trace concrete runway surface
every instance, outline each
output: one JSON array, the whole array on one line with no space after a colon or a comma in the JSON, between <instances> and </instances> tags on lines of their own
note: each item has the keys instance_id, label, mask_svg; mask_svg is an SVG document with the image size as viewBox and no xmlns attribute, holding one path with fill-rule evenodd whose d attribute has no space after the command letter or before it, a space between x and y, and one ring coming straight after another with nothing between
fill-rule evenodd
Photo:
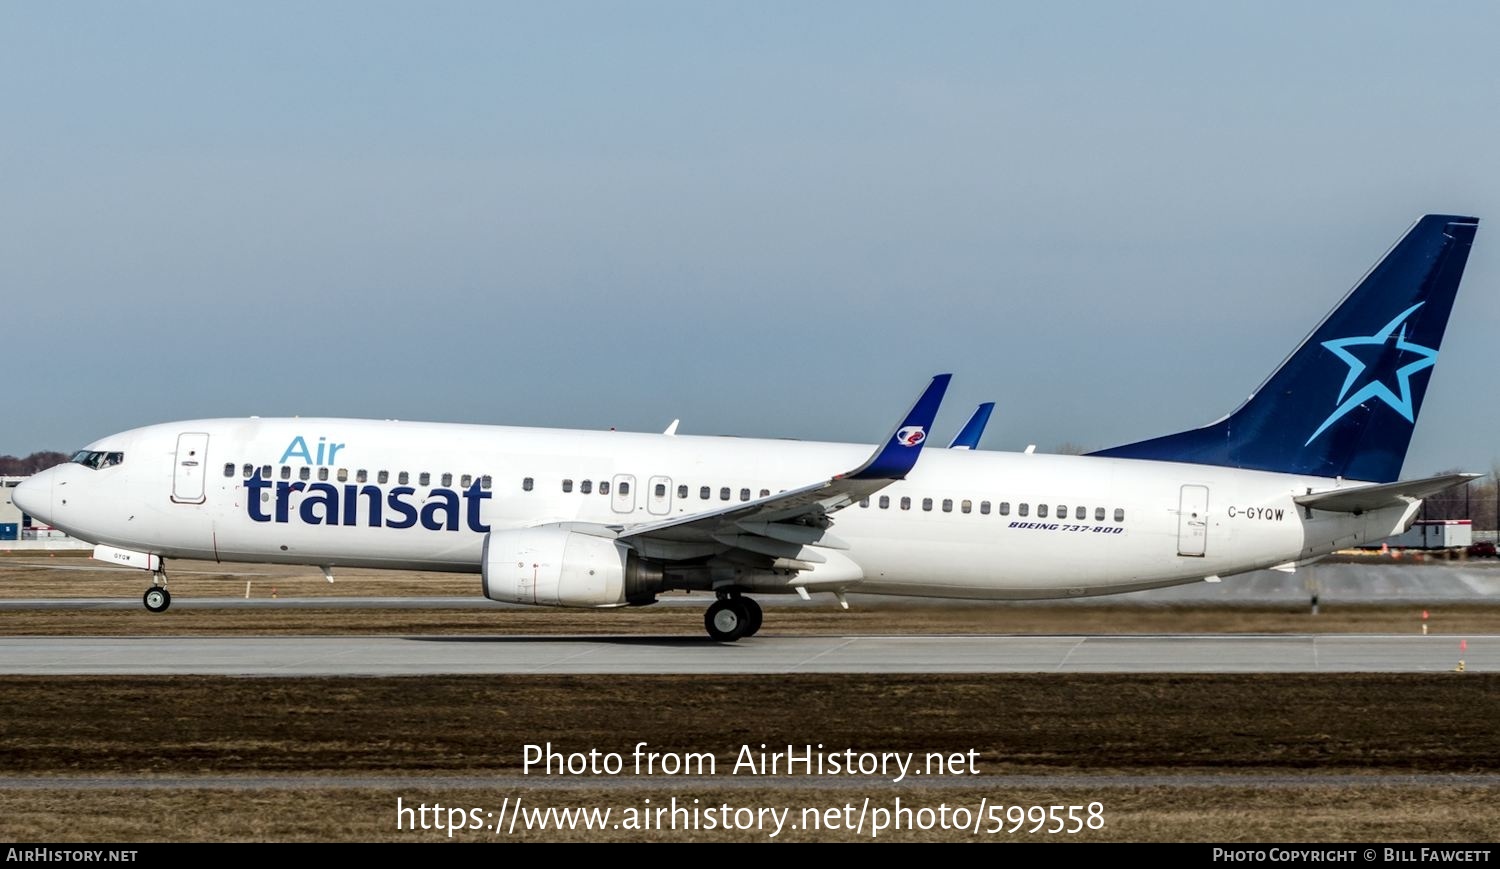
<instances>
[{"instance_id":1,"label":"concrete runway surface","mask_svg":"<svg viewBox=\"0 0 1500 869\"><path fill-rule=\"evenodd\" d=\"M1315 590L1323 603L1500 603L1500 559L1454 562L1409 563L1381 559L1363 563L1326 563L1303 568L1294 573L1257 571L1226 578L1218 583L1199 582L1126 594L1034 602L1048 606L1151 605L1264 605L1307 602ZM175 595L172 607L212 609L229 608L319 608L488 609L508 606L483 599L476 575L471 596L431 595L395 597L347 597L299 596L270 599L261 581L254 597ZM98 575L119 574L121 580L119 597L0 598L0 609L140 609L140 593L148 583L145 573L78 559L16 559L0 560L0 583L12 572L44 570L57 571L59 586L66 588L70 575L82 572ZM246 564L247 572L236 572L227 564L222 570L180 569L173 576L233 576L229 586L238 591L241 578L270 581L286 575L251 572L258 566ZM878 597L853 593L849 597L858 606L887 603L950 605L963 602L939 599ZM827 606L827 598L819 595L808 605L793 595L763 596L764 601L779 606ZM662 604L706 606L706 597L663 596ZM308 567L300 579L315 579L315 571ZM206 562L191 562L196 567L216 567ZM359 588L359 578L344 581Z\"/></svg>"},{"instance_id":2,"label":"concrete runway surface","mask_svg":"<svg viewBox=\"0 0 1500 869\"><path fill-rule=\"evenodd\" d=\"M1458 638L1382 635L1073 636L849 637L759 637L731 644L681 637L435 636L395 637L0 637L0 673L35 675L103 675L380 676L450 674L728 674L809 673L1196 672L1452 672L1462 659L1468 671L1493 672L1500 668L1500 635L1470 636L1461 652Z\"/></svg>"}]
</instances>

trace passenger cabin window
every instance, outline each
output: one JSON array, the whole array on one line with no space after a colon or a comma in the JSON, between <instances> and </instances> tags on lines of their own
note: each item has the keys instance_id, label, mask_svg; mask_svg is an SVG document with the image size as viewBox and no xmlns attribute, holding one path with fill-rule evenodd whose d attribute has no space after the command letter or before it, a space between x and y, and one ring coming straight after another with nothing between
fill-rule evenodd
<instances>
[{"instance_id":1,"label":"passenger cabin window","mask_svg":"<svg viewBox=\"0 0 1500 869\"><path fill-rule=\"evenodd\" d=\"M618 488L618 494L622 496L629 496L631 489L631 484L626 481L620 481Z\"/></svg>"},{"instance_id":2,"label":"passenger cabin window","mask_svg":"<svg viewBox=\"0 0 1500 869\"><path fill-rule=\"evenodd\" d=\"M722 487L720 490L720 501L726 501L730 500L730 489L727 487Z\"/></svg>"},{"instance_id":3,"label":"passenger cabin window","mask_svg":"<svg viewBox=\"0 0 1500 869\"><path fill-rule=\"evenodd\" d=\"M880 509L888 509L890 504L890 500L889 496L884 496L884 495L879 498L878 505Z\"/></svg>"},{"instance_id":4,"label":"passenger cabin window","mask_svg":"<svg viewBox=\"0 0 1500 869\"><path fill-rule=\"evenodd\" d=\"M473 480L473 476L469 474L464 474L461 478L460 484L461 488L468 489L472 484Z\"/></svg>"},{"instance_id":5,"label":"passenger cabin window","mask_svg":"<svg viewBox=\"0 0 1500 869\"><path fill-rule=\"evenodd\" d=\"M522 490L528 492L532 491L534 486L534 479L530 477L524 477L522 483Z\"/></svg>"},{"instance_id":6,"label":"passenger cabin window","mask_svg":"<svg viewBox=\"0 0 1500 869\"><path fill-rule=\"evenodd\" d=\"M922 501L922 510L930 512L933 508L933 499L929 498L924 498Z\"/></svg>"},{"instance_id":7,"label":"passenger cabin window","mask_svg":"<svg viewBox=\"0 0 1500 869\"><path fill-rule=\"evenodd\" d=\"M961 502L961 513L968 514L972 512L972 502L966 499Z\"/></svg>"},{"instance_id":8,"label":"passenger cabin window","mask_svg":"<svg viewBox=\"0 0 1500 869\"><path fill-rule=\"evenodd\" d=\"M489 490L492 486L492 477L489 475L483 475L480 479L480 485L483 490Z\"/></svg>"},{"instance_id":9,"label":"passenger cabin window","mask_svg":"<svg viewBox=\"0 0 1500 869\"><path fill-rule=\"evenodd\" d=\"M224 477L233 477L235 473L235 464L231 462L224 465Z\"/></svg>"},{"instance_id":10,"label":"passenger cabin window","mask_svg":"<svg viewBox=\"0 0 1500 869\"><path fill-rule=\"evenodd\" d=\"M291 477L291 467L283 465L280 469L280 478L283 480L289 480Z\"/></svg>"},{"instance_id":11,"label":"passenger cabin window","mask_svg":"<svg viewBox=\"0 0 1500 869\"><path fill-rule=\"evenodd\" d=\"M343 468L338 469L336 477L339 482L347 482L349 477L348 470Z\"/></svg>"},{"instance_id":12,"label":"passenger cabin window","mask_svg":"<svg viewBox=\"0 0 1500 869\"><path fill-rule=\"evenodd\" d=\"M980 513L983 515L989 515L991 511L991 502L985 500L980 502Z\"/></svg>"},{"instance_id":13,"label":"passenger cabin window","mask_svg":"<svg viewBox=\"0 0 1500 869\"><path fill-rule=\"evenodd\" d=\"M1087 508L1082 506L1075 507L1075 520L1082 521L1087 518Z\"/></svg>"},{"instance_id":14,"label":"passenger cabin window","mask_svg":"<svg viewBox=\"0 0 1500 869\"><path fill-rule=\"evenodd\" d=\"M1094 517L1095 521L1104 521L1106 518L1106 511L1104 507L1095 508Z\"/></svg>"},{"instance_id":15,"label":"passenger cabin window","mask_svg":"<svg viewBox=\"0 0 1500 869\"><path fill-rule=\"evenodd\" d=\"M431 477L430 472L421 472L419 476L419 486L426 487L430 485Z\"/></svg>"},{"instance_id":16,"label":"passenger cabin window","mask_svg":"<svg viewBox=\"0 0 1500 869\"><path fill-rule=\"evenodd\" d=\"M997 513L1001 516L1006 516L1010 514L1010 502L999 502Z\"/></svg>"},{"instance_id":17,"label":"passenger cabin window","mask_svg":"<svg viewBox=\"0 0 1500 869\"><path fill-rule=\"evenodd\" d=\"M685 485L679 485L677 489L677 498L682 499L686 499L688 496L689 488Z\"/></svg>"},{"instance_id":18,"label":"passenger cabin window","mask_svg":"<svg viewBox=\"0 0 1500 869\"><path fill-rule=\"evenodd\" d=\"M326 467L320 467L318 470L318 480L326 482L329 478L329 469Z\"/></svg>"},{"instance_id":19,"label":"passenger cabin window","mask_svg":"<svg viewBox=\"0 0 1500 869\"><path fill-rule=\"evenodd\" d=\"M273 471L272 465L263 465L261 468L261 478L269 481L272 477Z\"/></svg>"},{"instance_id":20,"label":"passenger cabin window","mask_svg":"<svg viewBox=\"0 0 1500 869\"><path fill-rule=\"evenodd\" d=\"M581 494L592 494L592 481L587 479L581 481L579 485L579 490Z\"/></svg>"},{"instance_id":21,"label":"passenger cabin window","mask_svg":"<svg viewBox=\"0 0 1500 869\"><path fill-rule=\"evenodd\" d=\"M759 495L760 498L765 498L770 496L770 492L769 489L764 489L764 488L760 490Z\"/></svg>"},{"instance_id":22,"label":"passenger cabin window","mask_svg":"<svg viewBox=\"0 0 1500 869\"><path fill-rule=\"evenodd\" d=\"M911 506L911 498L907 496L903 496L900 501L900 510L910 510Z\"/></svg>"},{"instance_id":23,"label":"passenger cabin window","mask_svg":"<svg viewBox=\"0 0 1500 869\"><path fill-rule=\"evenodd\" d=\"M654 497L663 498L666 496L666 485L658 482L654 487Z\"/></svg>"},{"instance_id":24,"label":"passenger cabin window","mask_svg":"<svg viewBox=\"0 0 1500 869\"><path fill-rule=\"evenodd\" d=\"M942 503L942 508L943 512L948 513L952 512L953 507L953 503L952 499L944 499Z\"/></svg>"},{"instance_id":25,"label":"passenger cabin window","mask_svg":"<svg viewBox=\"0 0 1500 869\"><path fill-rule=\"evenodd\" d=\"M1115 522L1123 522L1125 514L1123 508L1115 508L1113 517Z\"/></svg>"},{"instance_id":26,"label":"passenger cabin window","mask_svg":"<svg viewBox=\"0 0 1500 869\"><path fill-rule=\"evenodd\" d=\"M860 500L858 505L862 508L868 508L871 500L867 497Z\"/></svg>"},{"instance_id":27,"label":"passenger cabin window","mask_svg":"<svg viewBox=\"0 0 1500 869\"><path fill-rule=\"evenodd\" d=\"M571 493L573 490L573 480L569 479L563 479L561 485L563 493Z\"/></svg>"},{"instance_id":28,"label":"passenger cabin window","mask_svg":"<svg viewBox=\"0 0 1500 869\"><path fill-rule=\"evenodd\" d=\"M1029 504L1024 502L1017 504L1017 516L1024 517L1028 516L1029 510Z\"/></svg>"},{"instance_id":29,"label":"passenger cabin window","mask_svg":"<svg viewBox=\"0 0 1500 869\"><path fill-rule=\"evenodd\" d=\"M699 496L703 500L708 500L711 496L711 488L708 486L701 486Z\"/></svg>"},{"instance_id":30,"label":"passenger cabin window","mask_svg":"<svg viewBox=\"0 0 1500 869\"><path fill-rule=\"evenodd\" d=\"M751 494L751 490L748 488L742 488L740 491L740 501L746 501L750 500Z\"/></svg>"},{"instance_id":31,"label":"passenger cabin window","mask_svg":"<svg viewBox=\"0 0 1500 869\"><path fill-rule=\"evenodd\" d=\"M1066 506L1062 505L1057 505L1056 512L1054 515L1059 519L1067 519L1068 515L1068 510Z\"/></svg>"},{"instance_id":32,"label":"passenger cabin window","mask_svg":"<svg viewBox=\"0 0 1500 869\"><path fill-rule=\"evenodd\" d=\"M389 472L385 470L380 470L377 474L377 483L382 484L388 483L389 479Z\"/></svg>"},{"instance_id":33,"label":"passenger cabin window","mask_svg":"<svg viewBox=\"0 0 1500 869\"><path fill-rule=\"evenodd\" d=\"M358 469L355 476L356 482L362 484L368 482L368 471L365 469Z\"/></svg>"},{"instance_id":34,"label":"passenger cabin window","mask_svg":"<svg viewBox=\"0 0 1500 869\"><path fill-rule=\"evenodd\" d=\"M403 486L409 484L410 475L409 472L403 471L398 473L397 478L398 484Z\"/></svg>"},{"instance_id":35,"label":"passenger cabin window","mask_svg":"<svg viewBox=\"0 0 1500 869\"><path fill-rule=\"evenodd\" d=\"M610 495L610 483L607 481L600 481L598 489L599 494L604 495Z\"/></svg>"},{"instance_id":36,"label":"passenger cabin window","mask_svg":"<svg viewBox=\"0 0 1500 869\"><path fill-rule=\"evenodd\" d=\"M1038 504L1036 514L1038 518L1046 518L1048 515L1049 509L1047 504Z\"/></svg>"},{"instance_id":37,"label":"passenger cabin window","mask_svg":"<svg viewBox=\"0 0 1500 869\"><path fill-rule=\"evenodd\" d=\"M243 467L243 477L248 478L254 476L255 470L255 466L247 463Z\"/></svg>"},{"instance_id":38,"label":"passenger cabin window","mask_svg":"<svg viewBox=\"0 0 1500 869\"><path fill-rule=\"evenodd\" d=\"M299 469L299 478L303 481L309 480L311 476L311 468L304 466Z\"/></svg>"},{"instance_id":39,"label":"passenger cabin window","mask_svg":"<svg viewBox=\"0 0 1500 869\"><path fill-rule=\"evenodd\" d=\"M441 477L441 485L446 488L452 486L453 477L452 473L443 473Z\"/></svg>"}]
</instances>

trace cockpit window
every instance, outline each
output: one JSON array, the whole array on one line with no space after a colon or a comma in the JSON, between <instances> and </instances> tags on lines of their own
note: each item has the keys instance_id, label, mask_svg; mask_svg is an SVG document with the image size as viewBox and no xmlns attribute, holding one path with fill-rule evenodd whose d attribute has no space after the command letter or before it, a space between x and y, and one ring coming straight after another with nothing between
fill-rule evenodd
<instances>
[{"instance_id":1,"label":"cockpit window","mask_svg":"<svg viewBox=\"0 0 1500 869\"><path fill-rule=\"evenodd\" d=\"M73 455L71 462L83 465L93 469L102 469L121 464L123 460L123 452L94 451L80 450Z\"/></svg>"}]
</instances>

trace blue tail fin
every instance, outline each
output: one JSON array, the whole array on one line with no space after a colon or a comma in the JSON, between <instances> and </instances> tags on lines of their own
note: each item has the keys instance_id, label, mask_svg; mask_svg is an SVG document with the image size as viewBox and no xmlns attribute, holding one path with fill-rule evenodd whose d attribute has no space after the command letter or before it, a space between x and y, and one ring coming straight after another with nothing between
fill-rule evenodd
<instances>
[{"instance_id":1,"label":"blue tail fin","mask_svg":"<svg viewBox=\"0 0 1500 869\"><path fill-rule=\"evenodd\" d=\"M1210 426L1092 453L1099 456L1193 463L1387 483L1398 479L1477 227L1477 218L1430 214L1417 222L1407 233L1239 409Z\"/></svg>"}]
</instances>

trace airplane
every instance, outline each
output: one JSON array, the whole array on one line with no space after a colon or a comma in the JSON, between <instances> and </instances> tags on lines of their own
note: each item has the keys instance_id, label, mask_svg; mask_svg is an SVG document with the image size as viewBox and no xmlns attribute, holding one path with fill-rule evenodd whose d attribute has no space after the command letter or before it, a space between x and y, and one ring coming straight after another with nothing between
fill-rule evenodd
<instances>
[{"instance_id":1,"label":"airplane","mask_svg":"<svg viewBox=\"0 0 1500 869\"><path fill-rule=\"evenodd\" d=\"M17 487L12 498L22 510L95 546L94 558L151 572L143 604L158 613L170 605L165 566L171 558L318 566L330 580L336 566L478 573L483 594L496 601L561 607L619 607L651 604L665 591L711 592L704 628L718 642L756 635L763 622L758 595L831 593L846 607L846 592L983 600L1066 598L1128 592L1309 563L1336 550L1388 537L1409 528L1424 498L1465 482L1473 473L1400 480L1400 473L1477 227L1477 218L1432 214L1418 220L1236 411L1206 426L1079 456L923 448L951 376L937 375L878 445L347 419L213 419L153 425L105 437Z\"/></svg>"}]
</instances>

